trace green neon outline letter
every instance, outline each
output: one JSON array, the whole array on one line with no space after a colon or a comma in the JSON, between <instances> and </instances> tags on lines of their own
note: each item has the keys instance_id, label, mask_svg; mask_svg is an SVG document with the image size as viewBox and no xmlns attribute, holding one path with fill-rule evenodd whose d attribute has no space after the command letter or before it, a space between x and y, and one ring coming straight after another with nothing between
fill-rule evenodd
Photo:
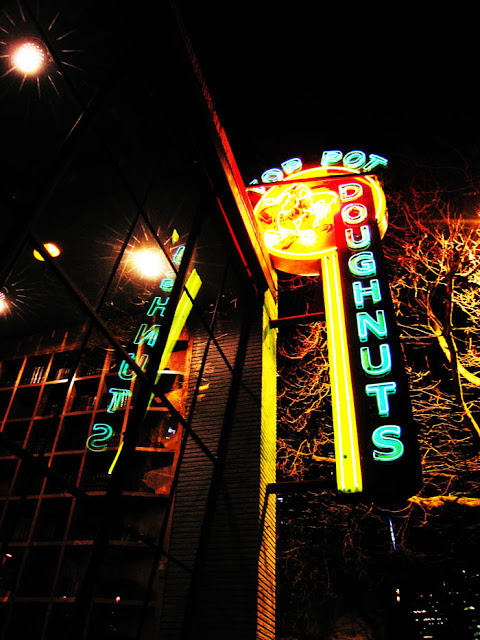
<instances>
[{"instance_id":1,"label":"green neon outline letter","mask_svg":"<svg viewBox=\"0 0 480 640\"><path fill-rule=\"evenodd\" d=\"M379 165L386 167L388 164L388 160L385 158L376 154L370 154L368 163L363 167L364 172L370 171L375 167Z\"/></svg>"},{"instance_id":2,"label":"green neon outline letter","mask_svg":"<svg viewBox=\"0 0 480 640\"><path fill-rule=\"evenodd\" d=\"M361 342L367 342L369 338L369 331L373 333L377 338L384 339L387 337L388 333L386 322L385 312L382 310L376 310L376 320L367 312L357 312L356 316L358 336Z\"/></svg>"},{"instance_id":3,"label":"green neon outline letter","mask_svg":"<svg viewBox=\"0 0 480 640\"><path fill-rule=\"evenodd\" d=\"M363 189L361 183L346 183L339 186L339 193L341 202L345 202L355 200L363 195Z\"/></svg>"},{"instance_id":4,"label":"green neon outline letter","mask_svg":"<svg viewBox=\"0 0 480 640\"><path fill-rule=\"evenodd\" d=\"M366 161L366 154L362 151L355 150L349 152L344 156L343 161L343 166L352 169L360 169L365 165Z\"/></svg>"},{"instance_id":5,"label":"green neon outline letter","mask_svg":"<svg viewBox=\"0 0 480 640\"><path fill-rule=\"evenodd\" d=\"M345 235L346 243L349 248L353 250L365 249L369 247L371 243L371 236L370 227L367 225L361 225L360 230L360 239L356 238L354 234L354 230L351 228L347 228L345 231Z\"/></svg>"},{"instance_id":6,"label":"green neon outline letter","mask_svg":"<svg viewBox=\"0 0 480 640\"><path fill-rule=\"evenodd\" d=\"M390 381L392 382L379 382L366 385L365 390L368 397L376 397L378 414L380 416L388 416L390 412L390 409L388 397L390 395L396 394L397 386L396 382Z\"/></svg>"},{"instance_id":7,"label":"green neon outline letter","mask_svg":"<svg viewBox=\"0 0 480 640\"><path fill-rule=\"evenodd\" d=\"M379 365L372 365L370 354L370 347L360 347L360 356L362 368L368 375L375 376L380 376L385 375L391 371L392 365L392 361L391 352L389 344L386 343L379 345L381 361Z\"/></svg>"},{"instance_id":8,"label":"green neon outline letter","mask_svg":"<svg viewBox=\"0 0 480 640\"><path fill-rule=\"evenodd\" d=\"M375 258L372 251L364 251L353 255L349 258L348 265L350 272L355 276L360 278L375 275L377 270Z\"/></svg>"},{"instance_id":9,"label":"green neon outline letter","mask_svg":"<svg viewBox=\"0 0 480 640\"><path fill-rule=\"evenodd\" d=\"M119 407L124 406L124 401L131 395L131 391L127 389L119 388L110 388L108 392L112 394L112 398L107 409L107 413L114 413Z\"/></svg>"},{"instance_id":10,"label":"green neon outline letter","mask_svg":"<svg viewBox=\"0 0 480 640\"><path fill-rule=\"evenodd\" d=\"M130 366L125 359L123 360L119 368L118 375L120 379L127 381L135 378L137 374L134 371L130 370ZM137 364L144 372L145 370L149 356L146 354L142 354ZM129 356L136 362L136 355L133 353L129 353Z\"/></svg>"},{"instance_id":11,"label":"green neon outline letter","mask_svg":"<svg viewBox=\"0 0 480 640\"><path fill-rule=\"evenodd\" d=\"M140 345L147 342L148 346L154 346L158 336L160 325L153 325L149 327L147 324L142 324L140 327L134 340L134 344Z\"/></svg>"},{"instance_id":12,"label":"green neon outline letter","mask_svg":"<svg viewBox=\"0 0 480 640\"><path fill-rule=\"evenodd\" d=\"M302 161L299 157L295 157L285 161L280 164L285 174L289 175L293 173L302 169Z\"/></svg>"},{"instance_id":13,"label":"green neon outline letter","mask_svg":"<svg viewBox=\"0 0 480 640\"><path fill-rule=\"evenodd\" d=\"M165 310L170 298L168 296L165 300L160 296L154 298L148 311L147 312L147 316L154 316L159 310L161 318L162 316L163 318Z\"/></svg>"},{"instance_id":14,"label":"green neon outline letter","mask_svg":"<svg viewBox=\"0 0 480 640\"><path fill-rule=\"evenodd\" d=\"M380 284L378 279L372 279L370 282L370 287L364 287L360 281L356 281L352 283L354 300L355 305L357 309L363 308L365 304L365 298L370 297L374 305L382 300L380 288Z\"/></svg>"},{"instance_id":15,"label":"green neon outline letter","mask_svg":"<svg viewBox=\"0 0 480 640\"><path fill-rule=\"evenodd\" d=\"M327 167L342 160L343 154L340 150L330 150L322 152L321 165L323 167Z\"/></svg>"},{"instance_id":16,"label":"green neon outline letter","mask_svg":"<svg viewBox=\"0 0 480 640\"><path fill-rule=\"evenodd\" d=\"M345 225L353 224L359 224L363 222L367 219L368 215L368 211L365 205L358 203L351 203L344 206L341 211L341 216L343 221ZM351 212L356 211L356 212L352 217Z\"/></svg>"},{"instance_id":17,"label":"green neon outline letter","mask_svg":"<svg viewBox=\"0 0 480 640\"><path fill-rule=\"evenodd\" d=\"M396 460L403 456L404 452L404 446L400 439L401 433L401 428L397 425L384 425L384 426L376 428L372 434L372 443L382 451L375 449L373 452L373 457L375 461L390 462Z\"/></svg>"},{"instance_id":18,"label":"green neon outline letter","mask_svg":"<svg viewBox=\"0 0 480 640\"><path fill-rule=\"evenodd\" d=\"M97 444L97 442L104 443L111 438L114 432L112 427L110 425L103 423L95 423L92 428L92 433L88 438L87 441L87 448L94 452L99 452L107 450L107 444ZM97 433L93 433L94 432L99 432Z\"/></svg>"}]
</instances>

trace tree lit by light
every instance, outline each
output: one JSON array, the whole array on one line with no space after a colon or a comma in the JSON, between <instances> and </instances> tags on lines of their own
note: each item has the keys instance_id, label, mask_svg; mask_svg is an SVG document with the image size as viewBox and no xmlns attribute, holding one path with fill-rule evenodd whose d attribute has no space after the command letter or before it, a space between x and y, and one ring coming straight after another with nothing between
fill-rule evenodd
<instances>
[{"instance_id":1,"label":"tree lit by light","mask_svg":"<svg viewBox=\"0 0 480 640\"><path fill-rule=\"evenodd\" d=\"M38 74L41 70L45 61L45 54L41 46L31 41L22 44L16 47L11 57L14 68L16 70L27 75L31 75Z\"/></svg>"},{"instance_id":2,"label":"tree lit by light","mask_svg":"<svg viewBox=\"0 0 480 640\"><path fill-rule=\"evenodd\" d=\"M165 261L160 251L153 249L139 249L134 253L132 258L136 271L141 275L147 278L158 278L165 270Z\"/></svg>"},{"instance_id":3,"label":"tree lit by light","mask_svg":"<svg viewBox=\"0 0 480 640\"><path fill-rule=\"evenodd\" d=\"M59 248L56 244L52 243L46 243L45 242L44 247L51 257L57 257L59 256L61 252ZM33 250L33 254L36 259L40 261L44 261L43 257L38 250Z\"/></svg>"}]
</instances>

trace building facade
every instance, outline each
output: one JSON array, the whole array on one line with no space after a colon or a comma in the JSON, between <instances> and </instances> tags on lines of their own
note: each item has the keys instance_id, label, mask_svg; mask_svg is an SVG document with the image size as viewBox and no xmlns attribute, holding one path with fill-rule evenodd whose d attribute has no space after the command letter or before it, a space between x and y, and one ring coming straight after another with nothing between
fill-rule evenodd
<instances>
[{"instance_id":1,"label":"building facade","mask_svg":"<svg viewBox=\"0 0 480 640\"><path fill-rule=\"evenodd\" d=\"M274 274L257 244L249 219L248 198L176 8L166 3L149 23L149 7L138 6L135 15L123 15L113 3L91 9L83 3L35 14L13 2L7 8L7 45L31 37L43 51L45 70L19 79L12 70L2 78L7 114L2 123L7 162L2 169L2 237L0 343L0 534L1 538L0 637L75 638L274 638L275 625L275 517L273 496L268 497L267 485L275 480L276 346L270 320L277 316Z\"/></svg>"}]
</instances>

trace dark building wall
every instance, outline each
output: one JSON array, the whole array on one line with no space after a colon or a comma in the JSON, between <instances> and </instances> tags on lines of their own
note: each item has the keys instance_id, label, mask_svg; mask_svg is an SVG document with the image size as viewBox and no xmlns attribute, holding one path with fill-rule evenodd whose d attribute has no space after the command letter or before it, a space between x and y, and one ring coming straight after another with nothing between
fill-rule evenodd
<instances>
[{"instance_id":1,"label":"dark building wall","mask_svg":"<svg viewBox=\"0 0 480 640\"><path fill-rule=\"evenodd\" d=\"M216 346L210 344L202 382L205 396L199 398L194 415L193 425L197 434L217 457L216 462L210 461L191 438L188 442L182 466L182 472L176 496L173 522L171 554L190 570L170 562L168 574L161 629L163 638L274 638L274 499L270 498L270 509L263 509L266 483L274 481L275 423L276 379L263 369L275 361L274 336L269 329L267 311L258 308L250 310L250 316L235 324L230 321L219 327L219 344L230 366L226 365ZM192 371L197 373L200 369L207 344L206 335L197 334L193 347Z\"/></svg>"},{"instance_id":2,"label":"dark building wall","mask_svg":"<svg viewBox=\"0 0 480 640\"><path fill-rule=\"evenodd\" d=\"M57 18L29 12L21 29L31 30L49 46L52 75L59 75L59 94L39 94L37 89L46 79L25 78L21 93L11 82L14 73L0 76L6 115L2 122L5 168L0 174L5 231L1 239L0 286L6 293L8 312L0 317L0 359L5 377L0 389L1 433L10 442L0 455L0 512L5 558L10 554L0 585L0 635L19 638L26 631L38 638L157 638L163 605L163 634L187 632L186 612L195 611L192 629L213 630L224 639L237 629L253 639L261 622L263 636L273 637L273 512L263 510L265 486L274 479L275 388L265 384L265 345L273 342L260 306L273 276L254 250L241 213L248 209L244 187L193 55L168 3L160 3L152 20L149 3L139 3L134 13L110 1L98 6L73 1L64 6L54 0L50 7ZM156 382L157 370L138 371L131 398L109 413L113 388L119 386L119 370L131 355L161 359L173 313L194 270L202 280L185 335L176 346L169 369L179 369L178 388L164 393L156 387L155 403L146 417L141 413ZM79 49L85 52L82 73L60 64L53 26L74 26ZM145 280L132 265L132 254L143 246L160 253L163 265L161 280ZM68 381L46 379L58 357L68 351L82 353L80 364L62 373ZM92 450L87 446L94 427L106 423L114 429L105 450ZM54 240L62 250L58 258L33 259L32 251ZM192 420L188 417L206 342L211 341ZM140 344L134 340L141 327L151 328L159 325L158 342ZM181 468L172 533L169 515L177 469ZM20 359L29 377L7 371L11 359ZM108 473L128 430L129 445L123 448L113 474ZM210 334L207 328L213 306L221 304ZM8 15L18 15L18 2L7 0ZM246 325L250 328L246 352L240 338ZM156 304L164 278L172 283L171 290L161 289L161 305ZM190 367L189 336L196 338ZM182 460L182 434L189 433ZM169 540L180 548L168 554ZM185 351L181 367L174 357ZM167 575L167 595L163 604L163 588Z\"/></svg>"}]
</instances>

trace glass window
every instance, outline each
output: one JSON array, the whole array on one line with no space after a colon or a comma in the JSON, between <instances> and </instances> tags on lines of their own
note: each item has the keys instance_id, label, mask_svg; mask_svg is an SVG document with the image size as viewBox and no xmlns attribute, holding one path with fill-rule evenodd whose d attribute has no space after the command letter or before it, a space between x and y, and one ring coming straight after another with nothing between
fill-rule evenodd
<instances>
[{"instance_id":1,"label":"glass window","mask_svg":"<svg viewBox=\"0 0 480 640\"><path fill-rule=\"evenodd\" d=\"M52 588L60 551L60 547L37 547L29 549L27 560L24 565L18 592L18 595L24 597L44 597L50 594Z\"/></svg>"},{"instance_id":2,"label":"glass window","mask_svg":"<svg viewBox=\"0 0 480 640\"><path fill-rule=\"evenodd\" d=\"M45 356L36 356L28 358L22 375L20 384L24 385L41 383L45 379L47 370L50 360L50 355Z\"/></svg>"},{"instance_id":3,"label":"glass window","mask_svg":"<svg viewBox=\"0 0 480 640\"><path fill-rule=\"evenodd\" d=\"M71 500L67 498L59 499L49 498L51 499L43 499L40 506L34 531L33 538L38 541L60 542L64 538L67 521L70 512Z\"/></svg>"},{"instance_id":4,"label":"glass window","mask_svg":"<svg viewBox=\"0 0 480 640\"><path fill-rule=\"evenodd\" d=\"M24 360L20 360L7 361L0 363L0 385L6 387L13 386L16 381L22 365Z\"/></svg>"},{"instance_id":5,"label":"glass window","mask_svg":"<svg viewBox=\"0 0 480 640\"><path fill-rule=\"evenodd\" d=\"M8 419L14 419L30 417L34 415L35 410L39 396L40 391L40 387L26 387L24 388L18 388L16 392L9 412L8 413Z\"/></svg>"},{"instance_id":6,"label":"glass window","mask_svg":"<svg viewBox=\"0 0 480 640\"><path fill-rule=\"evenodd\" d=\"M6 423L2 432L12 443L20 447L24 444L30 423L27 421L16 421L12 422Z\"/></svg>"},{"instance_id":7,"label":"glass window","mask_svg":"<svg viewBox=\"0 0 480 640\"><path fill-rule=\"evenodd\" d=\"M26 446L27 450L32 454L42 454L51 452L58 425L58 419L50 418L36 418L32 424Z\"/></svg>"},{"instance_id":8,"label":"glass window","mask_svg":"<svg viewBox=\"0 0 480 640\"><path fill-rule=\"evenodd\" d=\"M47 381L59 381L66 382L75 369L79 355L78 351L69 351L55 354L49 371Z\"/></svg>"},{"instance_id":9,"label":"glass window","mask_svg":"<svg viewBox=\"0 0 480 640\"><path fill-rule=\"evenodd\" d=\"M76 485L78 475L81 462L81 455L75 454L58 454L53 456L52 457L51 468L59 477L59 481L48 477L45 488L45 494L58 494L69 493L63 481Z\"/></svg>"},{"instance_id":10,"label":"glass window","mask_svg":"<svg viewBox=\"0 0 480 640\"><path fill-rule=\"evenodd\" d=\"M71 451L82 450L85 448L90 429L92 417L88 416L78 415L66 416L63 420L61 432L56 447L56 451Z\"/></svg>"}]
</instances>

